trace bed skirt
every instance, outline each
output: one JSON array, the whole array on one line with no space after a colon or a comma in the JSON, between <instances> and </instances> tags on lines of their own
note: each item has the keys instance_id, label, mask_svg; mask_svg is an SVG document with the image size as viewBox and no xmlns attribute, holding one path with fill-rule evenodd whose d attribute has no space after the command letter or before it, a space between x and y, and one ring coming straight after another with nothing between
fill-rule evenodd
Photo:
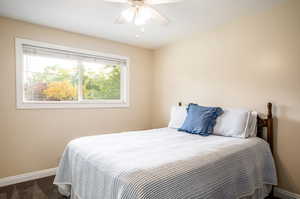
<instances>
[{"instance_id":1,"label":"bed skirt","mask_svg":"<svg viewBox=\"0 0 300 199\"><path fill-rule=\"evenodd\" d=\"M248 193L244 195L237 198L235 199L264 199L268 196L272 189L272 185L264 185L264 186L253 191L253 193ZM72 191L71 186L72 185L59 185L58 188L59 192L63 195L67 197L70 197L70 199L82 199L77 194ZM222 199L221 197L220 199Z\"/></svg>"}]
</instances>

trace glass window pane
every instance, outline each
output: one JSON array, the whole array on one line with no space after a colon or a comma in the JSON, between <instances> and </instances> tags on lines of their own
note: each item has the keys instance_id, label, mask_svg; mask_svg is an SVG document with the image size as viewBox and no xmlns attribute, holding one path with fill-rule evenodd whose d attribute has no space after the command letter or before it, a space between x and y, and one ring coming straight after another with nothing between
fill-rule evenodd
<instances>
[{"instance_id":1,"label":"glass window pane","mask_svg":"<svg viewBox=\"0 0 300 199\"><path fill-rule=\"evenodd\" d=\"M83 85L83 99L88 100L120 100L121 92L120 88L121 76L121 66L117 65L112 65L99 63L87 62L82 62Z\"/></svg>"},{"instance_id":2,"label":"glass window pane","mask_svg":"<svg viewBox=\"0 0 300 199\"><path fill-rule=\"evenodd\" d=\"M46 56L28 55L24 54L24 100L27 101L74 101L78 100L78 95L77 91L78 85L78 78L79 74L77 61L65 59L55 58L50 57Z\"/></svg>"}]
</instances>

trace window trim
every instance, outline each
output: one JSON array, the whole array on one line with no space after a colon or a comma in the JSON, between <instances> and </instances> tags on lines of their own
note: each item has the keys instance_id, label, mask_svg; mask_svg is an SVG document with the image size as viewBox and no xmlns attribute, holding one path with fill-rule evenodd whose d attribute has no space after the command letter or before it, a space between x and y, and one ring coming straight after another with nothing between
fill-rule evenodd
<instances>
[{"instance_id":1,"label":"window trim","mask_svg":"<svg viewBox=\"0 0 300 199\"><path fill-rule=\"evenodd\" d=\"M16 109L48 109L81 108L116 108L129 107L129 63L130 61L128 57L98 52L90 50L79 49L65 46L36 41L25 39L15 37L16 63ZM123 67L121 67L122 72L121 73L121 90L120 88L121 96L121 100L95 100L73 101L44 101L28 102L24 101L24 90L23 86L24 78L23 55L23 46L24 44L42 47L75 52L92 55L126 60L126 65Z\"/></svg>"}]
</instances>

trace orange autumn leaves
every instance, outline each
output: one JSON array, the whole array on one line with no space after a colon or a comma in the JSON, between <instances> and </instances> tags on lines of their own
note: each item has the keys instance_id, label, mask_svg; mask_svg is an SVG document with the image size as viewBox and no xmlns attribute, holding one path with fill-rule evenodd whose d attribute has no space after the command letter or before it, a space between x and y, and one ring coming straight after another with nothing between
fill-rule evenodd
<instances>
[{"instance_id":1,"label":"orange autumn leaves","mask_svg":"<svg viewBox=\"0 0 300 199\"><path fill-rule=\"evenodd\" d=\"M76 99L77 95L77 91L76 89L69 81L65 80L66 81L58 81L49 83L47 87L43 92L44 95L50 100L71 100Z\"/></svg>"}]
</instances>

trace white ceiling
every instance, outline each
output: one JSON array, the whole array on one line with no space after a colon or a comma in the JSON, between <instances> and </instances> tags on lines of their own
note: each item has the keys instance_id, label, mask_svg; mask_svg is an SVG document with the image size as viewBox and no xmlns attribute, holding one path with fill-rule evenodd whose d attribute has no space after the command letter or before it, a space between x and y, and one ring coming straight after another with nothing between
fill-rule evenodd
<instances>
[{"instance_id":1,"label":"white ceiling","mask_svg":"<svg viewBox=\"0 0 300 199\"><path fill-rule=\"evenodd\" d=\"M146 32L141 34L138 28L133 25L120 25L114 24L115 19L126 6L119 4L106 3L101 0L0 0L0 16L4 16L47 26L84 34L121 42L148 48L158 48L173 41L187 36L197 31L207 31L219 25L229 22L234 18L246 15L250 15L267 9L284 0L185 0L179 3L159 5L155 6L161 13L169 18L171 22L168 26L163 26L156 24L149 24L144 27ZM136 34L140 34L140 38L136 38Z\"/></svg>"}]
</instances>

